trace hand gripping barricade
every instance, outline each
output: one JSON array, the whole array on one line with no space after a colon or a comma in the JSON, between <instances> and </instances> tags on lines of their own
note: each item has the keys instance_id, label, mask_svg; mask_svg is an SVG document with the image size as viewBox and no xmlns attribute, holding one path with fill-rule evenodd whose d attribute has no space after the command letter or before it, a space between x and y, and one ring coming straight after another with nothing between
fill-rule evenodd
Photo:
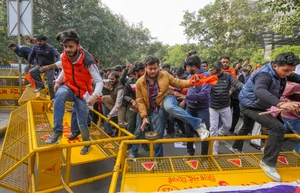
<instances>
[{"instance_id":1,"label":"hand gripping barricade","mask_svg":"<svg viewBox=\"0 0 300 193\"><path fill-rule=\"evenodd\" d=\"M108 172L99 174L95 176L73 181L70 179L72 167L93 162L116 158L118 151L120 141L134 139L135 137L124 129L119 127L114 123L110 121L111 124L118 129L118 137L112 138L105 133L100 127L92 123L90 128L90 136L91 140L83 142L80 136L74 140L70 141L67 137L70 133L71 113L67 112L65 114L63 124L64 128L62 137L58 144L48 145L45 142L52 132L53 120L52 101L47 101L30 100L12 112L11 113L0 157L0 187L18 192L53 192L84 184L93 182L97 180L111 176L113 168ZM93 145L90 153L86 155L80 155L80 151L81 147L87 145ZM93 112L98 115L100 124L102 119L107 118L97 112Z\"/></svg>"}]
</instances>

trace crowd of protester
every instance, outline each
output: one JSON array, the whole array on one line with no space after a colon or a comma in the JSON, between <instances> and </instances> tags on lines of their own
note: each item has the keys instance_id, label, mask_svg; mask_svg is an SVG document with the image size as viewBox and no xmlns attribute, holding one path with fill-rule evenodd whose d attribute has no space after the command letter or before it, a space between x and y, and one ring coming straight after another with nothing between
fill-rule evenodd
<instances>
[{"instance_id":1,"label":"crowd of protester","mask_svg":"<svg viewBox=\"0 0 300 193\"><path fill-rule=\"evenodd\" d=\"M198 135L201 140L201 155L208 155L209 144L205 139L210 136L214 137L229 135L260 135L262 126L267 129L269 136L268 142L265 146L261 140L251 140L250 145L265 152L260 164L261 167L269 177L277 181L281 179L275 167L283 141L285 133L292 132L300 134L300 79L299 58L291 52L283 53L277 56L275 61L257 65L253 69L249 58L233 63L228 56L220 56L220 60L210 63L201 59L196 52L190 52L181 67L174 67L170 64L162 64L156 56L149 56L143 61L130 62L126 60L126 64L107 68L102 68L94 57L79 44L79 37L76 31L71 28L58 34L57 39L64 48L64 52L60 55L54 47L47 43L47 37L43 35L28 39L34 44L32 48L11 43L7 46L18 55L26 60L28 65L25 72L30 74L32 83L36 88L33 92L39 92L45 88L40 76L41 73L45 73L51 98L54 102L54 132L46 143L54 144L62 134L62 119L64 114L66 101L73 101L72 122L72 133L68 139L74 139L81 134L84 141L89 140L89 121L98 122L97 116L90 112L88 106L93 106L94 110L98 111L106 116L107 120L102 123L105 132L112 137L116 136L116 128L107 122L111 120L135 135L137 139L144 139L146 131L155 131L157 138L172 137L184 137L191 138ZM235 141L230 150L234 153L242 153L243 141ZM131 145L129 157L133 158L138 157L139 145ZM194 143L189 141L186 145L189 157L195 155ZM155 144L155 156L164 156L162 144ZM259 113L272 109L281 109L282 113L269 114L261 116ZM218 143L216 140L212 147L214 155L219 154ZM81 154L87 154L91 147L86 146L81 150ZM293 150L300 155L300 144ZM142 144L144 150L149 151L149 146ZM59 76L55 76L55 71L60 72Z\"/></svg>"}]
</instances>

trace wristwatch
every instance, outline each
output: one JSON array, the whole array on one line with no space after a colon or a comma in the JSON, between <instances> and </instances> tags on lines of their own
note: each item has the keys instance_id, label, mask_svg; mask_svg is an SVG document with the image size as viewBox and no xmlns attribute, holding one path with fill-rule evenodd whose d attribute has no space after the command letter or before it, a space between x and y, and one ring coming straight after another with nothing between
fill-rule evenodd
<instances>
[{"instance_id":1,"label":"wristwatch","mask_svg":"<svg viewBox=\"0 0 300 193\"><path fill-rule=\"evenodd\" d=\"M98 99L98 96L95 94L92 95L97 99Z\"/></svg>"}]
</instances>

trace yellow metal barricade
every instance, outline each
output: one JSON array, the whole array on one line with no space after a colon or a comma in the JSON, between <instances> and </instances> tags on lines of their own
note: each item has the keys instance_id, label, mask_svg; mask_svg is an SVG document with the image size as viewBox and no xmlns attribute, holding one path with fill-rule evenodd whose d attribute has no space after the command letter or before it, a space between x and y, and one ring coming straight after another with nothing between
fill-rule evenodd
<instances>
[{"instance_id":1,"label":"yellow metal barricade","mask_svg":"<svg viewBox=\"0 0 300 193\"><path fill-rule=\"evenodd\" d=\"M212 147L209 151L209 155L205 156L184 156L162 157L154 157L153 147L155 143L166 143L199 141L199 138L176 138L174 139L142 140L126 140L121 143L118 156L116 162L109 192L115 193L117 185L119 173L122 172L122 178L120 192L167 192L186 189L221 186L246 186L264 184L273 181L259 168L259 162L264 154L260 153L230 154L212 155ZM300 179L300 156L292 152L281 152L278 161L277 168L284 182L293 182ZM126 157L127 144L150 144L150 157L144 157L131 159ZM229 140L246 140L259 138L262 139L267 139L268 136L234 136L230 137L213 137L205 139L210 142L211 148L214 141ZM300 138L300 136L295 134L288 134L284 138Z\"/></svg>"},{"instance_id":2,"label":"yellow metal barricade","mask_svg":"<svg viewBox=\"0 0 300 193\"><path fill-rule=\"evenodd\" d=\"M63 135L58 144L51 145L47 145L45 141L53 131L53 114L51 101L29 101L11 113L10 119L2 149L2 153L0 159L0 186L17 192L52 192L64 189L62 182L62 178L65 185L71 187L93 182L97 180L111 176L112 172L105 173L92 177L75 181L70 181L71 166L83 164L114 158L117 156L120 141L134 139L135 137L127 131L110 121L111 124L118 129L121 137L111 138L96 125L92 123L90 130L90 134L91 140L83 142L80 137L71 141L66 138L70 133L71 117L71 113L66 112L64 117L63 126ZM79 155L81 147L91 144L92 148L88 155ZM97 112L95 112L102 120L107 118ZM61 172L63 167L65 168L64 173Z\"/></svg>"},{"instance_id":3,"label":"yellow metal barricade","mask_svg":"<svg viewBox=\"0 0 300 193\"><path fill-rule=\"evenodd\" d=\"M18 101L20 97L20 92L19 73L18 68L0 68L0 110L9 110L18 107ZM24 85L29 82L26 81L24 75L22 78L22 89L23 93L25 89Z\"/></svg>"}]
</instances>

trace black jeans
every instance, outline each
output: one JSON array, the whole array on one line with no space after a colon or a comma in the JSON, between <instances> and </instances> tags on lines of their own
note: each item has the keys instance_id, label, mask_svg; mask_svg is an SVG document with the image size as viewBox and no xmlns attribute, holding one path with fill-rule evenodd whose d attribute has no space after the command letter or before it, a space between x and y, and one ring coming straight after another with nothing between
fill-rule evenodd
<instances>
[{"instance_id":1,"label":"black jeans","mask_svg":"<svg viewBox=\"0 0 300 193\"><path fill-rule=\"evenodd\" d=\"M246 135L252 131L253 127L255 121L259 123L263 126L267 128L269 130L269 134L266 146L264 151L264 155L262 159L263 162L270 166L275 167L276 165L280 150L284 140L284 136L285 132L284 126L281 122L281 121L271 115L272 114L264 115L260 116L259 113L263 112L262 110L250 109L240 105L241 110L245 113L244 114L243 118L244 124L240 131L239 131L238 135ZM243 142L244 141L235 141L233 145L233 148L235 148L242 152Z\"/></svg>"},{"instance_id":2,"label":"black jeans","mask_svg":"<svg viewBox=\"0 0 300 193\"><path fill-rule=\"evenodd\" d=\"M232 123L231 127L229 131L234 132L235 130L235 128L239 120L240 114L239 100L237 99L235 99L231 98L231 105L230 105L233 111L232 116Z\"/></svg>"},{"instance_id":3,"label":"black jeans","mask_svg":"<svg viewBox=\"0 0 300 193\"><path fill-rule=\"evenodd\" d=\"M195 117L201 118L205 124L208 131L210 127L210 125L209 108L203 109L192 109L188 107L187 107L186 111ZM193 138L195 130L193 128L190 124L186 124L186 134L187 138ZM208 154L209 142L207 141L203 141L205 142L201 142L201 155L206 155ZM187 151L189 154L194 155L195 153L195 151L193 147L194 142L188 142L187 145Z\"/></svg>"}]
</instances>

